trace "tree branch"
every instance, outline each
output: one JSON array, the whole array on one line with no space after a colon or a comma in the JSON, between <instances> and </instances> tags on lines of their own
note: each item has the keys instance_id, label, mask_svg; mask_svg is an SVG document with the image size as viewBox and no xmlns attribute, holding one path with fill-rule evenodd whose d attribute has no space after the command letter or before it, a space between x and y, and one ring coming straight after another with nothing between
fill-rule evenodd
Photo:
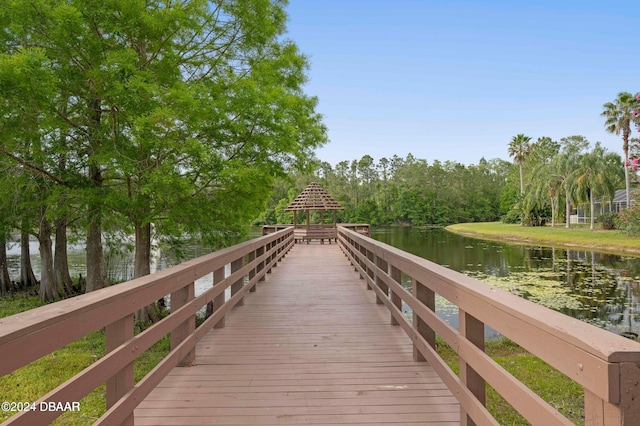
<instances>
[{"instance_id":1,"label":"tree branch","mask_svg":"<svg viewBox=\"0 0 640 426\"><path fill-rule=\"evenodd\" d=\"M44 178L55 182L61 185L67 186L67 183L63 180L40 168L22 159L10 152L4 147L0 147L0 152L4 153L7 156L12 159L26 168L31 170L40 176Z\"/></svg>"}]
</instances>

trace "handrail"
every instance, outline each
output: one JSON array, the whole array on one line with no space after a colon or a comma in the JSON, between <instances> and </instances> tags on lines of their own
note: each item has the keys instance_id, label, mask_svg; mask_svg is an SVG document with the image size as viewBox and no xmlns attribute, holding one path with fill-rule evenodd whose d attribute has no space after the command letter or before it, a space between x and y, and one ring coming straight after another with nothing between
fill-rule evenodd
<instances>
[{"instance_id":1,"label":"handrail","mask_svg":"<svg viewBox=\"0 0 640 426\"><path fill-rule=\"evenodd\" d=\"M107 411L96 424L133 424L133 410L176 365L189 365L195 358L195 345L212 327L224 327L224 315L237 304L241 304L245 293L255 290L258 281L262 281L293 246L293 226L280 231L209 254L165 270L120 284L0 319L0 375L5 375L94 331L106 328L106 355L36 401L35 406L48 402L77 401L106 381ZM142 353L169 333L171 334L171 352L136 385L133 379L133 361ZM133 335L135 312L167 295L171 295L171 314L138 335ZM59 416L61 411L21 411L2 424L21 425L47 424ZM194 298L194 282L198 279L213 272L213 286ZM212 301L214 313L196 329L195 324L195 313ZM231 297L225 301L225 290L231 286ZM232 272L225 278L225 268L229 264Z\"/></svg>"},{"instance_id":2,"label":"handrail","mask_svg":"<svg viewBox=\"0 0 640 426\"><path fill-rule=\"evenodd\" d=\"M414 343L414 359L428 361L458 399L461 406L461 419L467 424L498 424L485 407L485 380L525 418L533 424L566 425L573 424L484 353L484 324L488 325L583 386L585 393L585 425L621 425L640 418L640 344L531 302L429 261L359 234L343 227L338 227L338 244L370 289L375 290L377 302L386 305L391 314L391 323L401 326ZM454 329L435 314L435 294L441 295L459 308L459 330ZM436 333L459 354L460 362L460 378L453 372L434 350ZM404 318L401 307L404 301L413 311L413 322ZM412 288L409 292L401 285L403 273L411 278Z\"/></svg>"},{"instance_id":3,"label":"handrail","mask_svg":"<svg viewBox=\"0 0 640 426\"><path fill-rule=\"evenodd\" d=\"M370 225L365 223L340 223L336 224L330 223L326 224L308 224L300 224L296 225L297 240L320 239L327 238L336 239L337 227L344 227L357 232L363 235L370 236ZM274 225L264 225L262 228L262 235L266 235L294 225L288 224L276 224ZM332 232L330 234L323 235L325 234L314 235L318 231Z\"/></svg>"}]
</instances>

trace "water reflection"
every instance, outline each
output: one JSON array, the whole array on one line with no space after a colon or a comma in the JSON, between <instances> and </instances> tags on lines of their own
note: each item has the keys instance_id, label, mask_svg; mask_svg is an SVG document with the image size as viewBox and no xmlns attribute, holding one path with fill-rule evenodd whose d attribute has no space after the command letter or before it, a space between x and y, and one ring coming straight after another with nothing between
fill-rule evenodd
<instances>
[{"instance_id":1,"label":"water reflection","mask_svg":"<svg viewBox=\"0 0 640 426\"><path fill-rule=\"evenodd\" d=\"M527 246L518 244L487 241L460 236L438 228L383 227L372 230L373 238L430 260L555 310L617 333L640 333L640 309L638 305L640 296L640 258L600 253L582 250ZM441 300L437 307L444 317L451 317L451 307Z\"/></svg>"}]
</instances>

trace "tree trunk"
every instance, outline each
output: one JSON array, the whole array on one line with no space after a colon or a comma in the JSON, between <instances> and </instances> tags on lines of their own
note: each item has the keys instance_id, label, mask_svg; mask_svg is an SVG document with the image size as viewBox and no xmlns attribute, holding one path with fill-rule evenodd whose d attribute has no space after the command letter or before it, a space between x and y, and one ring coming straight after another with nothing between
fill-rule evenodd
<instances>
[{"instance_id":1,"label":"tree trunk","mask_svg":"<svg viewBox=\"0 0 640 426\"><path fill-rule=\"evenodd\" d=\"M145 276L150 274L151 253L151 223L143 224L135 223L135 243L134 266L134 278ZM155 302L141 309L136 312L135 319L137 323L152 323L157 321L159 317L158 309Z\"/></svg>"},{"instance_id":2,"label":"tree trunk","mask_svg":"<svg viewBox=\"0 0 640 426\"><path fill-rule=\"evenodd\" d=\"M106 270L105 269L100 224L94 222L99 222L100 219L94 217L88 231L86 245L87 268L86 285L86 292L89 293L89 292L103 288L107 286Z\"/></svg>"},{"instance_id":3,"label":"tree trunk","mask_svg":"<svg viewBox=\"0 0 640 426\"><path fill-rule=\"evenodd\" d=\"M566 211L565 226L566 229L570 228L570 221L571 205L569 197L569 193L570 192L566 191L566 203L565 207Z\"/></svg>"},{"instance_id":4,"label":"tree trunk","mask_svg":"<svg viewBox=\"0 0 640 426\"><path fill-rule=\"evenodd\" d=\"M66 218L56 220L55 243L54 268L55 274L56 285L59 290L64 292L65 295L69 296L73 294L73 283L69 273L67 251L67 223Z\"/></svg>"},{"instance_id":5,"label":"tree trunk","mask_svg":"<svg viewBox=\"0 0 640 426\"><path fill-rule=\"evenodd\" d=\"M524 193L523 173L523 170L522 163L519 164L520 183L520 194L523 195Z\"/></svg>"},{"instance_id":6,"label":"tree trunk","mask_svg":"<svg viewBox=\"0 0 640 426\"><path fill-rule=\"evenodd\" d=\"M101 192L103 188L104 178L102 174L101 168L94 157L95 151L100 144L101 139L98 135L98 129L100 129L102 112L101 99L96 97L90 97L87 101L87 107L93 112L89 117L90 122L89 131L90 150L89 159L88 176L93 186L95 193L90 195L93 200L89 205L88 218L88 229L86 246L87 256L87 266L86 289L86 293L106 287L108 284L104 260L104 256L102 242L102 220L103 210ZM93 82L89 80L89 85L93 90Z\"/></svg>"},{"instance_id":7,"label":"tree trunk","mask_svg":"<svg viewBox=\"0 0 640 426\"><path fill-rule=\"evenodd\" d=\"M106 287L108 284L106 276L102 243L101 218L102 220L102 207L99 200L88 207L89 222L86 245L87 266L86 289L86 293ZM98 167L94 165L89 165L89 177L97 188L102 187L103 179L102 175Z\"/></svg>"},{"instance_id":8,"label":"tree trunk","mask_svg":"<svg viewBox=\"0 0 640 426\"><path fill-rule=\"evenodd\" d=\"M10 291L14 290L13 284L10 279L8 271L7 259L6 240L6 235L4 232L0 232L0 293L4 294Z\"/></svg>"},{"instance_id":9,"label":"tree trunk","mask_svg":"<svg viewBox=\"0 0 640 426\"><path fill-rule=\"evenodd\" d=\"M625 174L625 190L626 208L630 208L630 180L628 162L629 164L628 155L628 151L624 152L625 158L625 168L624 166Z\"/></svg>"},{"instance_id":10,"label":"tree trunk","mask_svg":"<svg viewBox=\"0 0 640 426\"><path fill-rule=\"evenodd\" d=\"M594 196L593 191L590 191L590 230L594 230L595 216L595 210L594 212L595 207Z\"/></svg>"},{"instance_id":11,"label":"tree trunk","mask_svg":"<svg viewBox=\"0 0 640 426\"><path fill-rule=\"evenodd\" d=\"M552 195L550 198L551 208L552 212L550 213L552 214L551 221L551 227L555 227L555 220L556 214L555 201Z\"/></svg>"},{"instance_id":12,"label":"tree trunk","mask_svg":"<svg viewBox=\"0 0 640 426\"><path fill-rule=\"evenodd\" d=\"M623 149L624 159L625 181L626 207L626 208L630 208L630 188L629 165L629 142L630 128L627 126L623 131Z\"/></svg>"},{"instance_id":13,"label":"tree trunk","mask_svg":"<svg viewBox=\"0 0 640 426\"><path fill-rule=\"evenodd\" d=\"M21 268L20 279L20 284L21 288L26 289L37 285L37 281L33 270L30 257L29 238L29 234L26 230L25 224L23 222L23 229L21 232L21 260L20 264Z\"/></svg>"},{"instance_id":14,"label":"tree trunk","mask_svg":"<svg viewBox=\"0 0 640 426\"><path fill-rule=\"evenodd\" d=\"M51 235L52 230L50 222L44 216L44 208L42 208L40 214L40 223L38 235L41 263L41 274L39 294L40 299L46 302L57 300L59 299L58 289L56 283L53 262L53 255Z\"/></svg>"}]
</instances>

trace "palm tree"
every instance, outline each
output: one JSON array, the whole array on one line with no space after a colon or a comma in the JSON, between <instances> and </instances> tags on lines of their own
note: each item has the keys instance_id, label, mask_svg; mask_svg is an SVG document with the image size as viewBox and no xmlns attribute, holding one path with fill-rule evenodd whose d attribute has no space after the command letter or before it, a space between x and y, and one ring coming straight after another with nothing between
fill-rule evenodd
<instances>
[{"instance_id":1,"label":"palm tree","mask_svg":"<svg viewBox=\"0 0 640 426\"><path fill-rule=\"evenodd\" d=\"M590 203L590 229L594 230L595 214L595 200L596 196L601 196L603 203L606 196L611 200L615 193L615 188L622 178L621 171L619 167L620 159L618 155L607 150L597 143L593 151L582 156L576 181L576 193L579 200L584 201L588 199Z\"/></svg>"},{"instance_id":2,"label":"palm tree","mask_svg":"<svg viewBox=\"0 0 640 426\"><path fill-rule=\"evenodd\" d=\"M520 181L520 190L521 196L524 192L523 167L522 165L529 153L530 147L529 143L531 138L523 134L519 134L514 136L509 144L508 148L508 152L509 156L514 158L514 163L519 165Z\"/></svg>"},{"instance_id":3,"label":"palm tree","mask_svg":"<svg viewBox=\"0 0 640 426\"><path fill-rule=\"evenodd\" d=\"M566 149L562 152L555 156L551 164L550 177L564 189L565 203L565 228L570 228L570 223L571 206L575 199L575 184L580 156L578 151L570 149Z\"/></svg>"},{"instance_id":4,"label":"palm tree","mask_svg":"<svg viewBox=\"0 0 640 426\"><path fill-rule=\"evenodd\" d=\"M630 92L620 92L617 97L613 102L608 102L603 105L604 110L601 114L605 119L605 127L608 132L617 135L622 134L624 159L625 175L626 202L627 208L630 204L630 186L628 165L629 161L629 139L631 132L631 124L633 117L633 112L637 106L637 100Z\"/></svg>"},{"instance_id":5,"label":"palm tree","mask_svg":"<svg viewBox=\"0 0 640 426\"><path fill-rule=\"evenodd\" d=\"M557 216L557 210L562 194L560 190L562 186L562 179L557 175L555 167L558 165L552 161L539 164L534 170L531 179L532 186L528 192L527 197L532 205L536 205L543 210L546 205L548 199L551 209L551 227L555 227L555 220Z\"/></svg>"}]
</instances>

